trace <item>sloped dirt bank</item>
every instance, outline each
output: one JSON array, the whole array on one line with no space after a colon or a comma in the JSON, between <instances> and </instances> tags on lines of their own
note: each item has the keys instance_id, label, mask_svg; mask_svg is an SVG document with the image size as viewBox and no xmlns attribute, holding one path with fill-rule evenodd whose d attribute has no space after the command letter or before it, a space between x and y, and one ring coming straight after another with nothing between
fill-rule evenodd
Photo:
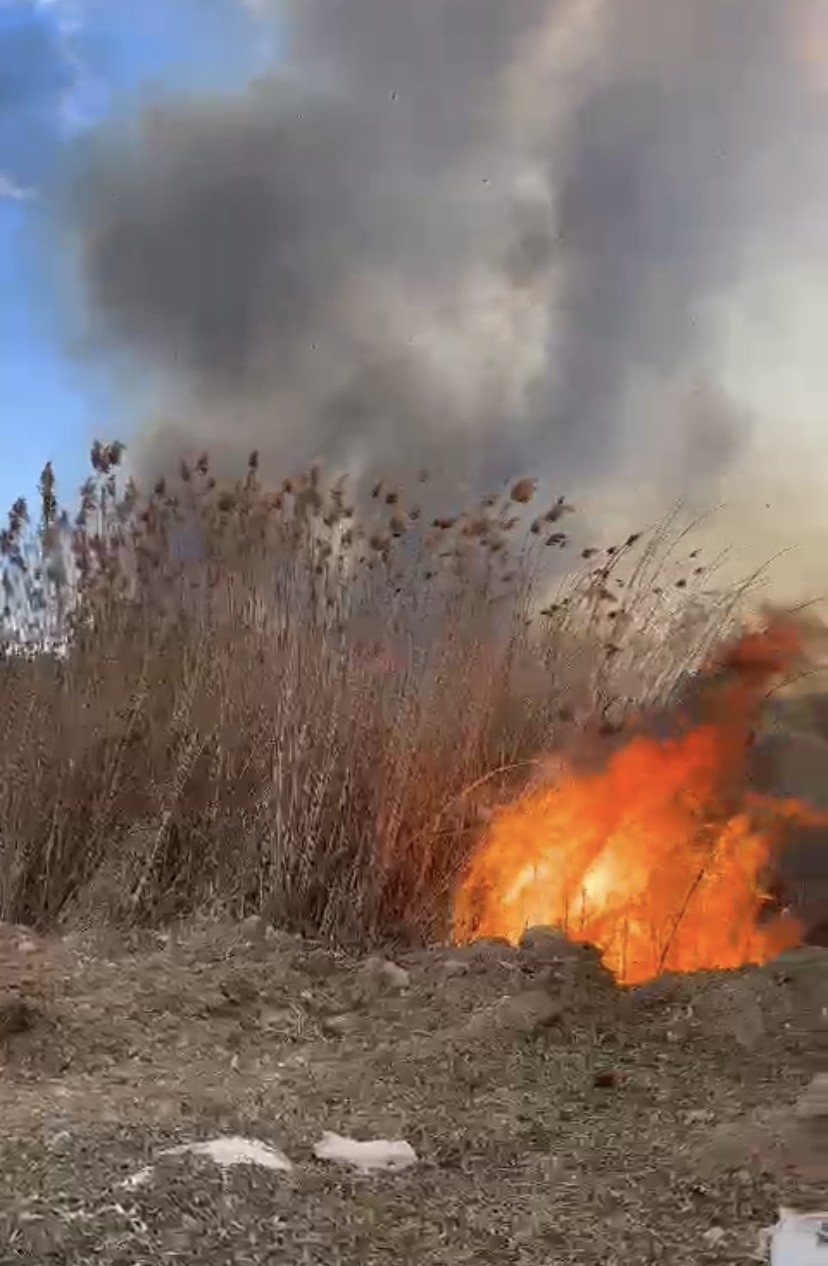
<instances>
[{"instance_id":1,"label":"sloped dirt bank","mask_svg":"<svg viewBox=\"0 0 828 1266\"><path fill-rule=\"evenodd\" d=\"M167 944L71 939L46 943L8 929L2 937L0 1008L0 1262L145 1263L444 1263L538 1264L731 1263L762 1260L760 1232L775 1220L779 1205L817 1206L828 1185L828 1158L819 1148L825 1108L816 1078L828 1062L828 952L800 950L764 968L662 979L632 990L618 990L593 953L542 934L522 951L493 942L364 961L254 926L193 928ZM418 1163L402 1171L364 1174L318 1159L314 1150L326 1130L357 1139L407 1139ZM223 1169L207 1157L165 1150L231 1134L275 1147L292 1162L290 1171L245 1164Z\"/></svg>"}]
</instances>

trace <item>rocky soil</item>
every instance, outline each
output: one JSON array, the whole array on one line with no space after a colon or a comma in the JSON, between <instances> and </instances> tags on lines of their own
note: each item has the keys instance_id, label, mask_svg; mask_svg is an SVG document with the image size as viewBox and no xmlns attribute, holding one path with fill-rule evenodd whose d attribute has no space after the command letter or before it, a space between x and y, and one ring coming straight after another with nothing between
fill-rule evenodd
<instances>
[{"instance_id":1,"label":"rocky soil","mask_svg":"<svg viewBox=\"0 0 828 1266\"><path fill-rule=\"evenodd\" d=\"M784 1205L815 1209L828 1192L828 950L800 950L762 969L666 978L628 991L615 986L593 951L539 932L518 949L494 942L362 961L252 923L238 927L197 925L174 937L123 942L111 936L46 941L7 927L0 939L0 1265L103 1262L105 1266L259 1264L438 1266L626 1266L745 1263L768 1260L763 1233ZM407 1141L408 1150L360 1152L320 1143L330 1133L361 1141Z\"/></svg>"}]
</instances>

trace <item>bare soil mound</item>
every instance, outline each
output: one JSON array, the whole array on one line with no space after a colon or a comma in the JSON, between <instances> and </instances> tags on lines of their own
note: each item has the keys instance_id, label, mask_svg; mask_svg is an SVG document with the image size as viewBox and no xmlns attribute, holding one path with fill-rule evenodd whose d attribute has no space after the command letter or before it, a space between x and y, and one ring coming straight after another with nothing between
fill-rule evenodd
<instances>
[{"instance_id":1,"label":"bare soil mound","mask_svg":"<svg viewBox=\"0 0 828 1266\"><path fill-rule=\"evenodd\" d=\"M3 1262L240 1263L526 1264L738 1263L762 1260L760 1236L782 1205L817 1206L826 1189L828 1158L819 1150L825 1107L818 1074L828 1061L828 953L800 950L765 968L664 978L633 989L618 989L594 952L542 934L517 949L495 942L363 960L252 924L241 927L196 926L174 939L127 943L80 938L46 941L7 928L0 940L0 1115L0 1238ZM326 1131L355 1140L407 1140L418 1159L406 1169L366 1172L315 1155ZM230 1135L267 1145L289 1160L290 1169L255 1160L226 1166L186 1148Z\"/></svg>"}]
</instances>

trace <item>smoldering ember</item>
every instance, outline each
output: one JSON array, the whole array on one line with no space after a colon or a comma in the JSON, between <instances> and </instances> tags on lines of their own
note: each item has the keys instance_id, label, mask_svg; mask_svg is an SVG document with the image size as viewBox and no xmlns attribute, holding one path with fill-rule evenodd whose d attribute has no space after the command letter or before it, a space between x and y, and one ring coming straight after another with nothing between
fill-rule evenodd
<instances>
[{"instance_id":1,"label":"smoldering ember","mask_svg":"<svg viewBox=\"0 0 828 1266\"><path fill-rule=\"evenodd\" d=\"M693 0L595 0L314 0L290 8L263 0L243 7L257 34L256 76L234 91L180 89L79 127L64 101L69 156L39 220L38 249L56 251L71 274L66 318L95 365L114 375L128 442L96 439L79 496L43 465L37 496L15 501L0 536L0 1263L364 1266L698 1266L704 1262L815 1266L828 1248L828 623L791 555L757 566L707 513L727 481L756 486L730 521L755 551L812 521L801 496L754 540L778 453L732 384L739 321L726 296L764 281L762 259L797 272L793 240L820 244L821 217L793 216L781 191L817 190L826 57L812 0L740 0L714 11ZM36 5L71 57L84 14ZM0 50L0 102L19 91Z\"/></svg>"}]
</instances>

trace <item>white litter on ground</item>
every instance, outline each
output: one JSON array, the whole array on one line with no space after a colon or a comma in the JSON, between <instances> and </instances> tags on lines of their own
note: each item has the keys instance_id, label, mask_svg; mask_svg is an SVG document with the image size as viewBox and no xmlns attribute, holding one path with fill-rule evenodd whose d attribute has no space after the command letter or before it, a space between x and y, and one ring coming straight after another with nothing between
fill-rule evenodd
<instances>
[{"instance_id":1,"label":"white litter on ground","mask_svg":"<svg viewBox=\"0 0 828 1266\"><path fill-rule=\"evenodd\" d=\"M403 1140L376 1140L360 1141L327 1132L313 1150L317 1158L347 1165L364 1173L380 1170L391 1171L400 1171L415 1165L419 1159L409 1143Z\"/></svg>"},{"instance_id":2,"label":"white litter on ground","mask_svg":"<svg viewBox=\"0 0 828 1266\"><path fill-rule=\"evenodd\" d=\"M189 1155L202 1156L211 1160L223 1170L239 1165L255 1165L274 1171L290 1172L293 1167L291 1162L281 1151L257 1141L237 1136L228 1136L197 1143L185 1144L163 1150L159 1155L163 1157ZM149 1166L137 1171L121 1185L134 1190L144 1185L153 1177L153 1167Z\"/></svg>"},{"instance_id":3,"label":"white litter on ground","mask_svg":"<svg viewBox=\"0 0 828 1266\"><path fill-rule=\"evenodd\" d=\"M152 1178L154 1171L152 1166L142 1168L131 1175L121 1183L119 1184L122 1188L130 1190L136 1190L147 1184Z\"/></svg>"},{"instance_id":4,"label":"white litter on ground","mask_svg":"<svg viewBox=\"0 0 828 1266\"><path fill-rule=\"evenodd\" d=\"M828 1266L828 1212L804 1215L797 1214L790 1210L782 1209L779 1221L770 1233L770 1266Z\"/></svg>"},{"instance_id":5,"label":"white litter on ground","mask_svg":"<svg viewBox=\"0 0 828 1266\"><path fill-rule=\"evenodd\" d=\"M246 1139L239 1136L220 1137L201 1143L188 1144L165 1150L161 1155L179 1155L188 1154L208 1157L223 1169L239 1165L250 1164L273 1170L288 1172L292 1170L292 1163L281 1151L255 1140Z\"/></svg>"}]
</instances>

